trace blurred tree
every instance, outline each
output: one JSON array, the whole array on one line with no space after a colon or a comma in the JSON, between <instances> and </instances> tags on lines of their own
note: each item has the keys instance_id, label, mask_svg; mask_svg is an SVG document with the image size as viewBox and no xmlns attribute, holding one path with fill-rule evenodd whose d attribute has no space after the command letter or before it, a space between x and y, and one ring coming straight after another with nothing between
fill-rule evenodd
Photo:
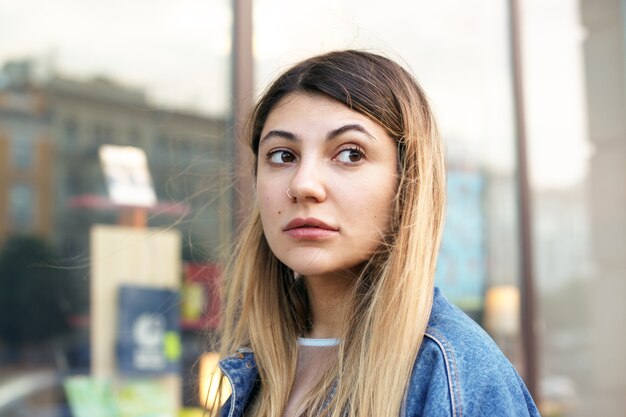
<instances>
[{"instance_id":1,"label":"blurred tree","mask_svg":"<svg viewBox=\"0 0 626 417\"><path fill-rule=\"evenodd\" d=\"M86 308L87 284L78 279L72 269L61 264L50 246L40 238L25 236L13 236L7 240L0 255L0 339L14 356L18 353L21 347L46 342L65 334L71 329L68 320L70 315L79 313Z\"/></svg>"}]
</instances>

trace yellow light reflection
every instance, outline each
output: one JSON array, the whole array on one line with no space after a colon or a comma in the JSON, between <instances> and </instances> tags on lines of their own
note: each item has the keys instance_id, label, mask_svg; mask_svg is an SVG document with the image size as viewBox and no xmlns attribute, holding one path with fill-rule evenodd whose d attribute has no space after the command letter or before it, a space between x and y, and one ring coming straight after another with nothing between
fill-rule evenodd
<instances>
[{"instance_id":1,"label":"yellow light reflection","mask_svg":"<svg viewBox=\"0 0 626 417\"><path fill-rule=\"evenodd\" d=\"M490 333L498 335L514 335L518 334L520 326L520 293L518 288L512 285L493 286L486 292L485 307L485 326Z\"/></svg>"},{"instance_id":2,"label":"yellow light reflection","mask_svg":"<svg viewBox=\"0 0 626 417\"><path fill-rule=\"evenodd\" d=\"M209 416L217 416L218 406L222 406L231 393L231 389L230 385L226 379L223 380L220 388L220 379L222 379L222 373L218 366L219 354L215 352L209 352L202 355L199 362L199 393L200 405L210 412Z\"/></svg>"}]
</instances>

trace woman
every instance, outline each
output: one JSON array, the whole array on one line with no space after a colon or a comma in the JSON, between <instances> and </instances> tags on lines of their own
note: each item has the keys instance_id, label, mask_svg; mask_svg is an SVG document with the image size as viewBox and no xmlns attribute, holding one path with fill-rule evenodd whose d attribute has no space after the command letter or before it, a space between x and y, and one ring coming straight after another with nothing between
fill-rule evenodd
<instances>
[{"instance_id":1,"label":"woman","mask_svg":"<svg viewBox=\"0 0 626 417\"><path fill-rule=\"evenodd\" d=\"M396 63L375 54L352 50L335 52L305 60L285 72L269 88L257 105L251 120L249 139L255 157L256 203L232 261L226 293L221 366L234 391L222 409L222 416L289 417L297 416L370 417L395 416L538 416L537 410L519 376L490 339L474 322L448 303L434 286L433 279L444 217L445 173L441 140L425 95L411 75Z\"/></svg>"}]
</instances>

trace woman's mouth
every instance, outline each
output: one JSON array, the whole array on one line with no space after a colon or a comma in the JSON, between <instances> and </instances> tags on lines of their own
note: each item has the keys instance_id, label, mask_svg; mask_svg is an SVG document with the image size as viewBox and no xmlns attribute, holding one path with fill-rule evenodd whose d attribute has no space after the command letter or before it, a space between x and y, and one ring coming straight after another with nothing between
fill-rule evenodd
<instances>
[{"instance_id":1,"label":"woman's mouth","mask_svg":"<svg viewBox=\"0 0 626 417\"><path fill-rule=\"evenodd\" d=\"M293 238L301 240L317 240L331 237L337 234L339 230L337 227L333 227L318 219L314 218L296 218L288 223L283 231L288 235Z\"/></svg>"}]
</instances>

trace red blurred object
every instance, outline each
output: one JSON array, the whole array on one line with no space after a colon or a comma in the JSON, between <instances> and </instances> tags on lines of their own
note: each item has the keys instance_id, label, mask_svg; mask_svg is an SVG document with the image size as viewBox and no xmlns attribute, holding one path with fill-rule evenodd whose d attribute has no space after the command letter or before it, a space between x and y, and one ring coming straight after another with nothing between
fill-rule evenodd
<instances>
[{"instance_id":1,"label":"red blurred object","mask_svg":"<svg viewBox=\"0 0 626 417\"><path fill-rule=\"evenodd\" d=\"M182 295L181 328L188 330L216 330L220 321L220 308L219 279L221 275L221 269L218 264L212 263L186 263L184 266L184 277Z\"/></svg>"}]
</instances>

